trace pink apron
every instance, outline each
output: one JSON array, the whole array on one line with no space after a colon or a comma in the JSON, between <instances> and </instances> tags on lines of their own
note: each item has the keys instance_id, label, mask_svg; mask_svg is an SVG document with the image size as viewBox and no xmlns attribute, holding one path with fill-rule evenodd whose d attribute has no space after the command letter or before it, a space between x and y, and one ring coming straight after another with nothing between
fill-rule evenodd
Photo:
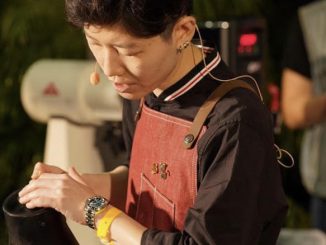
<instances>
[{"instance_id":1,"label":"pink apron","mask_svg":"<svg viewBox=\"0 0 326 245\"><path fill-rule=\"evenodd\" d=\"M229 91L236 87L241 87L253 90L250 86L243 82L239 81L232 81L222 85L216 90L212 94L199 110L193 122L188 121L158 112L149 108L143 103L137 124L134 137L129 170L128 188L126 206L126 213L133 218L148 228L156 228L160 230L167 231L183 230L185 217L188 210L194 203L197 192L197 142L207 129L204 125L206 117L221 97Z\"/></svg>"}]
</instances>

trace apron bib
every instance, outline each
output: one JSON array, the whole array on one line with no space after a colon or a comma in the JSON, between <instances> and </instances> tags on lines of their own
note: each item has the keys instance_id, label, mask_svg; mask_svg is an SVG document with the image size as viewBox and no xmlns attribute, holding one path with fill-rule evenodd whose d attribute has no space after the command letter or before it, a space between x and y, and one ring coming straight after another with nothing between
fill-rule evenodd
<instances>
[{"instance_id":1,"label":"apron bib","mask_svg":"<svg viewBox=\"0 0 326 245\"><path fill-rule=\"evenodd\" d=\"M184 218L189 207L193 206L197 191L197 145L189 150L185 149L182 144L184 138L190 128L192 123L181 119L158 112L150 109L144 104L137 124L131 156L128 187L127 206L126 210L129 215L148 228L155 228L166 231L179 230L183 229ZM204 127L202 133L205 131Z\"/></svg>"},{"instance_id":2,"label":"apron bib","mask_svg":"<svg viewBox=\"0 0 326 245\"><path fill-rule=\"evenodd\" d=\"M212 110L215 105L226 93L235 88L240 87L249 89L255 92L247 83L238 80L234 80L223 84L218 87L200 108L193 122L188 121L165 114L148 108L145 103L141 103L141 112L138 119L134 136L129 169L128 186L126 206L126 213L146 227L167 231L183 230L185 217L188 210L194 203L197 192L197 147L198 141L206 131L206 126L203 126L208 114Z\"/></svg>"}]
</instances>

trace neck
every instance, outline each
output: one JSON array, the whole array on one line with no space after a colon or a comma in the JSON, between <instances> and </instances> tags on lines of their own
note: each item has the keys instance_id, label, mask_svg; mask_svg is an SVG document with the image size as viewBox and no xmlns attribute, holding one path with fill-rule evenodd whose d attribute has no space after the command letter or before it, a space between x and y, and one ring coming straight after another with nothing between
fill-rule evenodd
<instances>
[{"instance_id":1,"label":"neck","mask_svg":"<svg viewBox=\"0 0 326 245\"><path fill-rule=\"evenodd\" d=\"M193 69L197 64L201 62L203 58L202 55L201 49L195 46L196 45L191 44L185 49L184 49L180 55L180 58L174 73L170 76L172 77L166 81L163 86L154 90L153 92L157 97L167 88L173 85Z\"/></svg>"}]
</instances>

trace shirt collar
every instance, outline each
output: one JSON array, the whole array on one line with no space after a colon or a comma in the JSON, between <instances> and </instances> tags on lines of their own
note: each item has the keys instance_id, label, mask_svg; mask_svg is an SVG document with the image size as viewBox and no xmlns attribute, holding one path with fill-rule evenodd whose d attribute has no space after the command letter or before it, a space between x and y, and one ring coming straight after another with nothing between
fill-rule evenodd
<instances>
[{"instance_id":1,"label":"shirt collar","mask_svg":"<svg viewBox=\"0 0 326 245\"><path fill-rule=\"evenodd\" d=\"M162 92L158 98L153 94L151 94L151 97L155 96L157 100L162 101L172 101L186 93L197 84L218 65L221 61L221 57L219 53L215 50L210 53L205 57L205 61L206 65L205 66L204 61L202 61L192 69L192 70L176 83L171 86Z\"/></svg>"}]
</instances>

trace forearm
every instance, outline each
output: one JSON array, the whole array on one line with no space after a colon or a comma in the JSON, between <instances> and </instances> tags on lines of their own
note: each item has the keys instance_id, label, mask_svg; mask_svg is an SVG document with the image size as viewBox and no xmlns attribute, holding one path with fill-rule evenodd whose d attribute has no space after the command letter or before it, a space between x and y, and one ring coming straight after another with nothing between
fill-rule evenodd
<instances>
[{"instance_id":1,"label":"forearm","mask_svg":"<svg viewBox=\"0 0 326 245\"><path fill-rule=\"evenodd\" d=\"M283 110L283 114L286 125L292 129L305 128L312 126L316 124L324 122L326 119L326 95L322 95L318 96L315 96L308 99L301 98L297 98L293 103L292 108L286 108L290 106L284 106Z\"/></svg>"},{"instance_id":2,"label":"forearm","mask_svg":"<svg viewBox=\"0 0 326 245\"><path fill-rule=\"evenodd\" d=\"M324 95L317 96L313 98L308 101L305 107L305 119L303 123L304 125L302 126L309 126L320 123L325 121L326 117L326 94L322 94Z\"/></svg>"},{"instance_id":3,"label":"forearm","mask_svg":"<svg viewBox=\"0 0 326 245\"><path fill-rule=\"evenodd\" d=\"M285 69L283 73L282 80L282 112L285 124L290 128L296 129L297 128L303 128L308 127L321 122L325 121L326 117L326 94L319 95L315 94L313 87L313 81L302 75L297 72L290 69Z\"/></svg>"},{"instance_id":4,"label":"forearm","mask_svg":"<svg viewBox=\"0 0 326 245\"><path fill-rule=\"evenodd\" d=\"M146 229L147 228L143 226L125 214L122 214L114 220L111 227L112 237L113 240L117 241L117 243L122 245L124 244L133 245L133 244L137 245L141 244L141 240L143 233Z\"/></svg>"},{"instance_id":5,"label":"forearm","mask_svg":"<svg viewBox=\"0 0 326 245\"><path fill-rule=\"evenodd\" d=\"M86 183L94 190L96 194L104 197L108 199L115 206L123 210L124 209L128 178L128 168L125 166L119 166L110 172L103 173L97 174L81 174Z\"/></svg>"},{"instance_id":6,"label":"forearm","mask_svg":"<svg viewBox=\"0 0 326 245\"><path fill-rule=\"evenodd\" d=\"M110 174L111 178L111 182L110 199L109 199L112 204L122 210L124 210L125 206L127 190L128 182L128 176L129 168L125 166L120 166L111 171Z\"/></svg>"}]
</instances>

